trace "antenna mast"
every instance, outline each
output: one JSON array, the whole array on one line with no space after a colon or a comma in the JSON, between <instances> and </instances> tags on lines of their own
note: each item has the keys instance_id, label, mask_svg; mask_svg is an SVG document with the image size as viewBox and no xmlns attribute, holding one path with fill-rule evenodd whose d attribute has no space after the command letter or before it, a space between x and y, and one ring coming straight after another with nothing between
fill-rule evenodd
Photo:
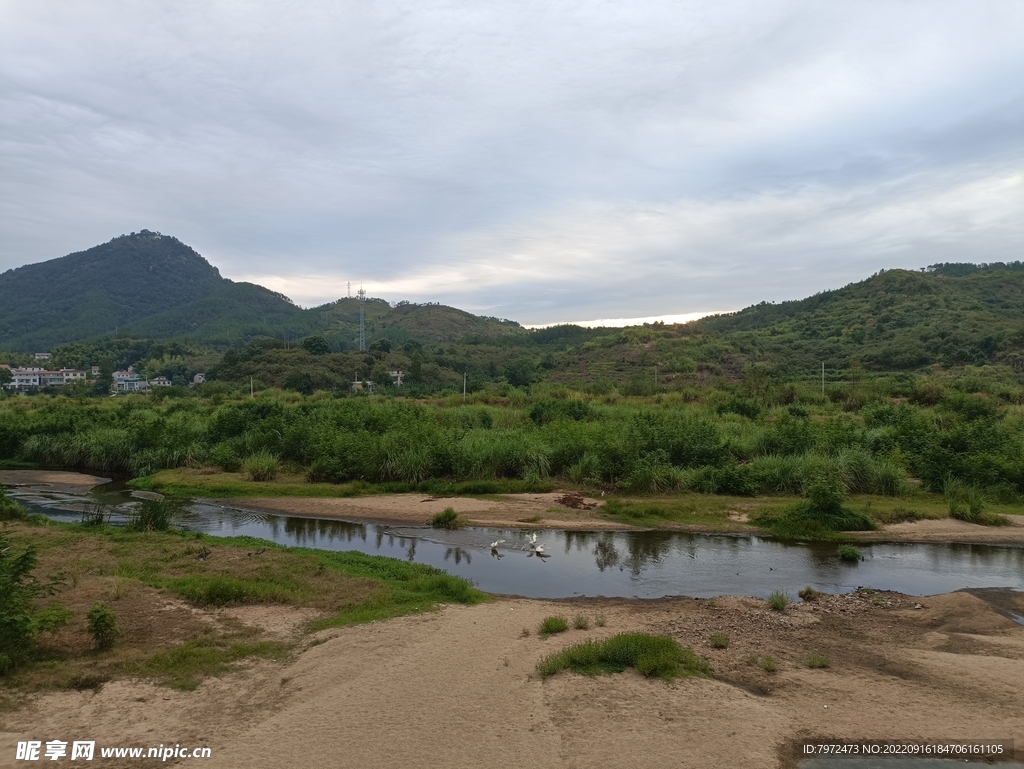
<instances>
[{"instance_id":1,"label":"antenna mast","mask_svg":"<svg viewBox=\"0 0 1024 769\"><path fill-rule=\"evenodd\" d=\"M365 323L365 291L361 286L357 293L359 301L360 315L359 342L359 351L366 351Z\"/></svg>"}]
</instances>

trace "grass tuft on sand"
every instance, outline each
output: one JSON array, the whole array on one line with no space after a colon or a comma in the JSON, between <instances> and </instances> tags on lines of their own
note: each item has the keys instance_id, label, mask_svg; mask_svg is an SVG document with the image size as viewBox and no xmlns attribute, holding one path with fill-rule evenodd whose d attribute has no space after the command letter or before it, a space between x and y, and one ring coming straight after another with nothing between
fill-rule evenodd
<instances>
[{"instance_id":1,"label":"grass tuft on sand","mask_svg":"<svg viewBox=\"0 0 1024 769\"><path fill-rule=\"evenodd\" d=\"M646 677L657 677L668 680L683 676L710 676L712 671L709 663L695 654L691 648L683 647L669 636L657 636L639 632L618 634L602 641L591 640L570 646L544 658L537 665L538 673L545 678L567 669L577 673L590 676L622 672L628 667L632 667Z\"/></svg>"}]
</instances>

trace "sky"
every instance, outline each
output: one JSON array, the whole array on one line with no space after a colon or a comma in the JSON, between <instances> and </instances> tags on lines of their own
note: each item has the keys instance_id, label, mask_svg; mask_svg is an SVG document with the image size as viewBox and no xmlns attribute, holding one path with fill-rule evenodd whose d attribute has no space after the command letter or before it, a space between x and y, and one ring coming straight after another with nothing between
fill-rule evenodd
<instances>
[{"instance_id":1,"label":"sky","mask_svg":"<svg viewBox=\"0 0 1024 769\"><path fill-rule=\"evenodd\" d=\"M0 0L0 270L54 258L145 228L176 236L234 280L256 281L309 307L346 296L348 281L387 301L435 301L536 326L555 322L689 317L811 295L892 268L916 269L943 261L991 262L1024 259L1024 1L887 0L846 3L787 0L596 1L318 0L89 0Z\"/></svg>"}]
</instances>

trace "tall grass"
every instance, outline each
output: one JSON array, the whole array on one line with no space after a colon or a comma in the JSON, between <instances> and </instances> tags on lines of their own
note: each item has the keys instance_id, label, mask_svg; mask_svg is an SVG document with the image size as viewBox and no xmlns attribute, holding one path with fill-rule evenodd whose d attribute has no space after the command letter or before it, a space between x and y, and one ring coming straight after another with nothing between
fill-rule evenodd
<instances>
[{"instance_id":1,"label":"tall grass","mask_svg":"<svg viewBox=\"0 0 1024 769\"><path fill-rule=\"evenodd\" d=\"M241 470L248 476L251 481L262 482L271 481L275 479L279 470L279 459L265 450L245 458L241 463Z\"/></svg>"},{"instance_id":2,"label":"tall grass","mask_svg":"<svg viewBox=\"0 0 1024 769\"><path fill-rule=\"evenodd\" d=\"M542 659L536 667L541 677L548 677L567 669L585 675L594 675L623 672L627 667L632 667L646 677L657 677L669 680L682 676L711 676L711 668L709 663L695 654L692 649L683 647L673 638L666 636L656 636L645 633L622 633L601 641L590 640L569 647Z\"/></svg>"},{"instance_id":3,"label":"tall grass","mask_svg":"<svg viewBox=\"0 0 1024 769\"><path fill-rule=\"evenodd\" d=\"M921 388L865 385L863 403L849 414L850 398L835 404L802 386L779 383L755 398L732 385L643 396L579 393L551 385L477 393L467 407L443 397L421 404L400 399L308 397L273 391L239 401L197 398L175 403L136 399L97 401L0 399L0 453L18 461L137 477L162 469L205 465L262 478L273 477L273 464L304 468L309 481L319 483L407 484L516 481L537 485L554 478L649 495L687 490L728 495L799 494L820 474L837 475L846 494L908 494L908 474L922 480L926 489L942 492L947 475L993 499L1017 500L1024 491L1024 439L1019 429L1021 408L971 396L893 404L890 395ZM960 495L953 506L971 515L971 500Z\"/></svg>"}]
</instances>

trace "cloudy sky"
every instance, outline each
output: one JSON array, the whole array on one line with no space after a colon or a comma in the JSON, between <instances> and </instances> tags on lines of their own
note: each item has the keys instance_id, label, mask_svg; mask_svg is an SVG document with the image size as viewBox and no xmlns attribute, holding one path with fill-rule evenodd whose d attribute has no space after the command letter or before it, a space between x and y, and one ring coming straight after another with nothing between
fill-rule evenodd
<instances>
[{"instance_id":1,"label":"cloudy sky","mask_svg":"<svg viewBox=\"0 0 1024 769\"><path fill-rule=\"evenodd\" d=\"M387 300L438 301L527 323L683 315L735 309L758 301L797 298L863 278L882 268L915 268L939 262L1024 259L1024 2L701 0L633 3L568 0L409 1L227 0L0 0L0 270L63 255L145 227L177 236L215 264L226 277L263 283L307 306L344 296L348 280Z\"/></svg>"}]
</instances>

